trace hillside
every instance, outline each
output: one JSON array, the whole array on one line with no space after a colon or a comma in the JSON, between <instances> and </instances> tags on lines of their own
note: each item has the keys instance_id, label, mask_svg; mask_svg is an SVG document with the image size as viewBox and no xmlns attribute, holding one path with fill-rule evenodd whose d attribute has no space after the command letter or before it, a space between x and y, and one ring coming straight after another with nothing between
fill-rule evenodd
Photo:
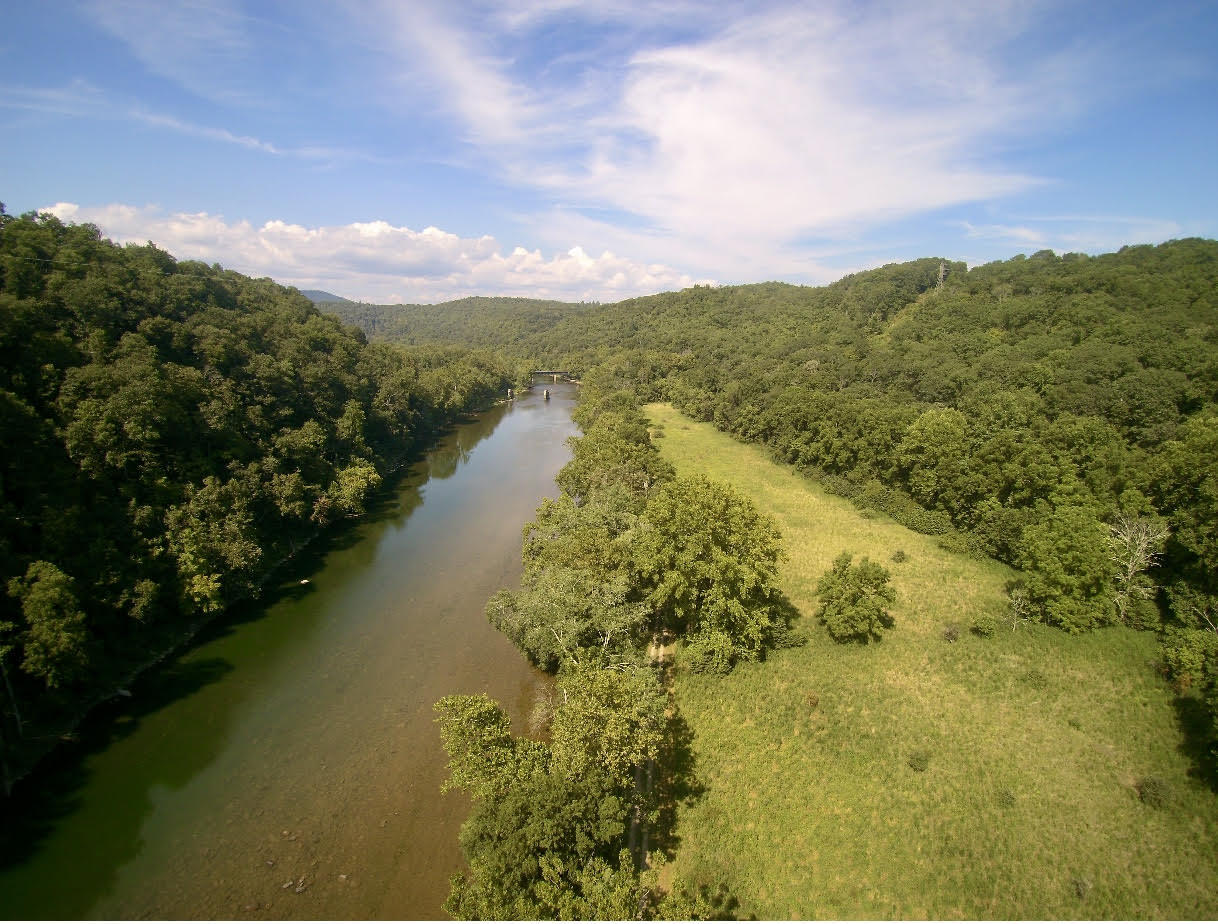
<instances>
[{"instance_id":1,"label":"hillside","mask_svg":"<svg viewBox=\"0 0 1218 924\"><path fill-rule=\"evenodd\" d=\"M322 309L340 318L344 323L357 326L372 338L408 345L435 343L458 344L476 344L499 349L511 349L518 355L528 355L531 349L527 344L532 337L550 330L563 320L582 317L595 309L596 303L570 303L513 297L472 297L431 305L378 305L345 301L335 304L325 303Z\"/></svg>"},{"instance_id":2,"label":"hillside","mask_svg":"<svg viewBox=\"0 0 1218 924\"><path fill-rule=\"evenodd\" d=\"M261 279L173 257L152 245L119 247L90 225L65 225L50 215L11 217L0 211L0 496L0 742L0 780L6 787L88 706L235 600L255 593L266 574L321 528L363 513L365 499L406 456L456 416L496 398L511 381L508 369L494 356L448 347L428 347L406 352L376 343L319 311L300 293Z\"/></svg>"},{"instance_id":3,"label":"hillside","mask_svg":"<svg viewBox=\"0 0 1218 924\"><path fill-rule=\"evenodd\" d=\"M995 558L1020 572L1010 591L1011 604L1034 619L1074 635L1115 624L1159 632L1161 667L1189 707L1189 735L1211 744L1197 748L1198 771L1214 780L1218 745L1212 717L1218 714L1218 447L1218 241L1187 239L1095 256L1042 252L976 267L930 258L855 274L823 288L778 283L684 290L576 310L572 305L534 320L499 301L472 302L443 320L443 337L497 347L525 362L583 371L590 385L628 388L641 400L662 400L816 477L831 490L971 555ZM432 337L441 325L420 326Z\"/></svg>"}]
</instances>

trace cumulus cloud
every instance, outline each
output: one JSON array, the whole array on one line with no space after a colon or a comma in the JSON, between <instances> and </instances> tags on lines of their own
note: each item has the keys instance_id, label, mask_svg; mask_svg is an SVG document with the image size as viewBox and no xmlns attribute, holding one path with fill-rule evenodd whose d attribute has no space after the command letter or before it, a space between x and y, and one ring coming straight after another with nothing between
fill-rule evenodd
<instances>
[{"instance_id":1,"label":"cumulus cloud","mask_svg":"<svg viewBox=\"0 0 1218 924\"><path fill-rule=\"evenodd\" d=\"M507 252L493 237L464 238L431 226L417 231L381 220L312 228L273 219L257 227L247 221L228 222L221 216L204 213L165 213L153 206L139 207L123 204L88 207L62 201L44 209L65 221L91 222L116 241L140 243L151 240L179 258L216 262L245 273L272 278L302 288L320 288L354 299L377 302L434 302L470 295L526 295L551 299L612 301L705 282L661 264L629 260L606 250L594 257L578 245L546 257L539 249L514 248Z\"/></svg>"}]
</instances>

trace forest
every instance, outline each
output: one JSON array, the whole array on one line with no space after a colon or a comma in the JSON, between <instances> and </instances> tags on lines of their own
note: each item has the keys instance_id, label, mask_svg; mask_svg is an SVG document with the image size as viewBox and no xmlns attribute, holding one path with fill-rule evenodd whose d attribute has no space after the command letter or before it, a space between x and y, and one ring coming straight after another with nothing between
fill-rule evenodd
<instances>
[{"instance_id":1,"label":"forest","mask_svg":"<svg viewBox=\"0 0 1218 924\"><path fill-rule=\"evenodd\" d=\"M523 580L487 601L487 619L556 682L526 734L511 728L504 708L482 696L448 696L435 705L452 787L467 792L474 807L460 837L469 869L454 880L447 911L468 918L706 918L734 913L731 881L661 882L647 860L676 855L679 805L699 786L678 690L746 675L824 635L843 650L888 645L902 556L882 561L839 549L815 581L816 609L798 609L779 586L791 549L773 517L731 483L677 469L656 447L660 432L645 405L663 401L853 504L861 518L883 517L921 533L946 554L1010 569L1001 617L982 607L949 638L993 639L1000 626L1033 626L1065 650L1106 630L1158 641L1157 680L1175 696L1200 784L1216 786L1218 732L1218 242L1190 239L1098 256L1044 252L972 268L935 257L854 274L828 286L704 286L607 305L479 298L433 306L314 305L299 291L141 246L116 246L91 225L66 225L49 215L8 216L0 206L0 497L5 528L0 536L0 768L7 787L82 714L236 601L258 594L269 573L322 531L361 515L377 487L451 421L526 383L535 367L571 369L583 382L571 459L523 535ZM930 759L919 750L908 765L920 774Z\"/></svg>"},{"instance_id":2,"label":"forest","mask_svg":"<svg viewBox=\"0 0 1218 924\"><path fill-rule=\"evenodd\" d=\"M154 246L115 246L92 225L66 225L48 214L11 216L0 209L0 521L0 674L0 763L6 789L84 712L234 601L257 593L268 573L323 529L358 515L381 482L449 422L498 398L515 378L508 364L492 353L440 345L405 350L376 343L319 311L296 290L201 263L177 260Z\"/></svg>"},{"instance_id":3,"label":"forest","mask_svg":"<svg viewBox=\"0 0 1218 924\"><path fill-rule=\"evenodd\" d=\"M956 548L1009 563L1024 575L1011 589L1011 605L1024 616L1075 633L1117 623L1157 632L1162 640L1163 670L1184 696L1194 697L1212 719L1218 709L1218 272L1218 242L1188 239L1096 256L1042 252L976 267L930 258L854 274L824 288L774 284L692 289L585 308L554 303L532 330L513 300L488 300L474 327L456 329L446 306L414 307L401 328L418 341L461 343L476 330L479 343L564 369L592 369L644 401L664 400L742 440L760 444L836 492Z\"/></svg>"}]
</instances>

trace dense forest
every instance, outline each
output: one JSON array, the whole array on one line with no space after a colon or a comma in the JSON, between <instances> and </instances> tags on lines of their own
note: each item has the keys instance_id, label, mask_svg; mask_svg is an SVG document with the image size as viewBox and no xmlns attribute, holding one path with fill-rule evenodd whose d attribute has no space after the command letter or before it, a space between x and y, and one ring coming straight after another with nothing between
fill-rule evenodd
<instances>
[{"instance_id":1,"label":"dense forest","mask_svg":"<svg viewBox=\"0 0 1218 924\"><path fill-rule=\"evenodd\" d=\"M1025 578L1010 589L1014 614L1077 633L1116 622L1161 633L1164 671L1184 696L1195 697L1213 719L1218 706L1218 247L1214 241L1188 239L1097 256L1043 252L972 268L938 259L925 259L856 274L821 289L778 284L692 289L551 315L528 332L512 304L488 299L476 325L461 327L460 315L414 307L393 336L484 345L566 369L600 368L599 376L645 400L665 400L743 440L760 443L839 493L961 550L997 558L1020 569Z\"/></svg>"},{"instance_id":2,"label":"dense forest","mask_svg":"<svg viewBox=\"0 0 1218 924\"><path fill-rule=\"evenodd\" d=\"M269 571L324 527L361 513L369 493L415 449L459 415L494 400L514 379L507 365L495 355L442 345L406 350L368 342L362 333L323 315L298 291L200 263L177 260L152 245L117 247L90 225L65 225L50 215L9 216L0 208L0 507L3 523L0 544L0 756L5 784L28 768L79 713L235 600L254 594Z\"/></svg>"}]
</instances>

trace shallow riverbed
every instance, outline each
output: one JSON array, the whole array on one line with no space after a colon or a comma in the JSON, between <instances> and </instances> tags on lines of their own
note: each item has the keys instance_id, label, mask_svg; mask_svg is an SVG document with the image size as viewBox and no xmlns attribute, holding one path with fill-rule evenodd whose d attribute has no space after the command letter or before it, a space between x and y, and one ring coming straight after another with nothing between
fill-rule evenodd
<instances>
[{"instance_id":1,"label":"shallow riverbed","mask_svg":"<svg viewBox=\"0 0 1218 924\"><path fill-rule=\"evenodd\" d=\"M82 729L80 743L56 756L38 782L20 787L4 821L20 843L0 858L0 918L239 918L388 919L441 917L449 877L462 867L456 834L469 806L461 794L440 795L445 759L433 720L432 703L446 694L484 692L501 701L520 724L546 682L486 620L482 609L489 595L520 577L520 530L544 495L555 496L554 475L567 459L576 386L550 383L551 401L536 391L459 427L413 468L367 520L345 531L313 558L284 568L265 605L248 607L209 629L189 651L140 680L131 699L104 708Z\"/></svg>"}]
</instances>

